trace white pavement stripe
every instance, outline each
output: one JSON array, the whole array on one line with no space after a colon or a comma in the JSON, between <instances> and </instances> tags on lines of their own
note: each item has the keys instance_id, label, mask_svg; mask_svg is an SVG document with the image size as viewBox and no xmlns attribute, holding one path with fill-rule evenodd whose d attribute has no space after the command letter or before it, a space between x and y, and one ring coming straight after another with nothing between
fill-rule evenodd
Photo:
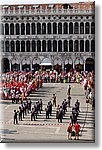
<instances>
[{"instance_id":1,"label":"white pavement stripe","mask_svg":"<svg viewBox=\"0 0 102 150\"><path fill-rule=\"evenodd\" d=\"M5 110L7 110L10 105L9 104L6 108L5 106Z\"/></svg>"},{"instance_id":2,"label":"white pavement stripe","mask_svg":"<svg viewBox=\"0 0 102 150\"><path fill-rule=\"evenodd\" d=\"M58 126L55 132L55 134L58 134L60 130L60 126L59 128Z\"/></svg>"}]
</instances>

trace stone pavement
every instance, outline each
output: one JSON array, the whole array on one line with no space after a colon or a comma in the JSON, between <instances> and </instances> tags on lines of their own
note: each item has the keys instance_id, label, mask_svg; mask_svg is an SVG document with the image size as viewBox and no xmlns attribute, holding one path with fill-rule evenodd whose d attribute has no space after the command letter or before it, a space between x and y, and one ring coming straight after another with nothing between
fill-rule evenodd
<instances>
[{"instance_id":1,"label":"stone pavement","mask_svg":"<svg viewBox=\"0 0 102 150\"><path fill-rule=\"evenodd\" d=\"M82 85L76 83L72 83L70 84L72 88L71 93L72 99L71 103L71 107L72 107L77 99L80 101L80 113L78 119L79 124L81 125L80 140L69 140L67 138L67 130L68 122L70 121L71 109L73 108L68 108L68 110L64 118L62 123L58 123L58 121L56 118L56 109L54 106L52 115L50 119L46 119L45 112L45 108L47 104L51 99L52 98L52 94L55 93L57 97L57 104L61 104L64 98L67 98L67 91L68 83L44 83L43 88L40 89L32 94L31 95L30 97L32 101L32 103L34 103L40 98L42 98L43 104L43 110L41 114L39 114L38 119L35 121L30 121L30 114L29 114L23 119L24 120L19 122L19 125L14 125L13 122L13 110L18 108L19 104L12 104L10 100L1 100L0 107L1 105L0 113L2 114L0 117L0 124L1 128L0 130L1 138L2 142L68 142L66 143L75 142L79 142L77 143L84 142L94 142L95 138L94 129L95 131L94 124L95 120L94 119L94 112L91 108L91 104L86 104L86 102Z\"/></svg>"}]
</instances>

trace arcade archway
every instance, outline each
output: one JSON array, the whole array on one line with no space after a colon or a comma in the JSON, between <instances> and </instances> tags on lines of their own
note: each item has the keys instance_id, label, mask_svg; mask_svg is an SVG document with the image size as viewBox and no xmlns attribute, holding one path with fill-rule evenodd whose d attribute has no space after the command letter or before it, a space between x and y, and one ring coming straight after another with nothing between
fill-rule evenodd
<instances>
[{"instance_id":1,"label":"arcade archway","mask_svg":"<svg viewBox=\"0 0 102 150\"><path fill-rule=\"evenodd\" d=\"M73 70L73 64L72 59L67 59L65 60L64 69L67 73L68 72Z\"/></svg>"},{"instance_id":2,"label":"arcade archway","mask_svg":"<svg viewBox=\"0 0 102 150\"><path fill-rule=\"evenodd\" d=\"M84 63L82 59L76 59L75 62L75 70L80 72L84 70Z\"/></svg>"},{"instance_id":3,"label":"arcade archway","mask_svg":"<svg viewBox=\"0 0 102 150\"><path fill-rule=\"evenodd\" d=\"M30 60L25 58L24 60L23 58L22 65L22 70L27 72L31 70L30 64Z\"/></svg>"},{"instance_id":4,"label":"arcade archway","mask_svg":"<svg viewBox=\"0 0 102 150\"><path fill-rule=\"evenodd\" d=\"M40 69L40 65L36 63L37 64L33 64L32 67L32 69L34 72L39 70Z\"/></svg>"},{"instance_id":5,"label":"arcade archway","mask_svg":"<svg viewBox=\"0 0 102 150\"><path fill-rule=\"evenodd\" d=\"M54 70L56 70L59 74L62 70L62 63L60 58L56 58L54 61Z\"/></svg>"},{"instance_id":6,"label":"arcade archway","mask_svg":"<svg viewBox=\"0 0 102 150\"><path fill-rule=\"evenodd\" d=\"M85 70L88 71L94 71L95 67L95 62L93 58L87 58L85 64Z\"/></svg>"},{"instance_id":7,"label":"arcade archway","mask_svg":"<svg viewBox=\"0 0 102 150\"><path fill-rule=\"evenodd\" d=\"M33 60L32 67L32 71L34 71L34 72L39 70L40 68L40 59L38 58L34 58Z\"/></svg>"},{"instance_id":8,"label":"arcade archway","mask_svg":"<svg viewBox=\"0 0 102 150\"><path fill-rule=\"evenodd\" d=\"M52 70L52 66L51 59L49 58L44 58L41 63L40 66L41 66L41 70L45 71L50 70Z\"/></svg>"},{"instance_id":9,"label":"arcade archway","mask_svg":"<svg viewBox=\"0 0 102 150\"><path fill-rule=\"evenodd\" d=\"M20 70L20 66L19 61L17 58L14 58L12 61L11 70L14 71L19 71Z\"/></svg>"},{"instance_id":10,"label":"arcade archway","mask_svg":"<svg viewBox=\"0 0 102 150\"><path fill-rule=\"evenodd\" d=\"M16 63L14 65L13 63L11 67L12 69L10 70L15 71L19 71L20 69L20 65Z\"/></svg>"},{"instance_id":11,"label":"arcade archway","mask_svg":"<svg viewBox=\"0 0 102 150\"><path fill-rule=\"evenodd\" d=\"M1 63L1 69L3 73L5 73L9 71L10 71L10 66L9 59L7 58L2 58Z\"/></svg>"}]
</instances>

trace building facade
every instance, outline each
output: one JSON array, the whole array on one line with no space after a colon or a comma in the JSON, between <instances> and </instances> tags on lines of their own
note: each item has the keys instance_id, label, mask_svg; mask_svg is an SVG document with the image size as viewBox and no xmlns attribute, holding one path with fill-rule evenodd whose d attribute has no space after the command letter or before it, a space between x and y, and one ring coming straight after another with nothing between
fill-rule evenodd
<instances>
[{"instance_id":1,"label":"building facade","mask_svg":"<svg viewBox=\"0 0 102 150\"><path fill-rule=\"evenodd\" d=\"M2 71L4 72L18 70L24 71L25 70L32 71L30 70L47 69L54 69L59 71L64 70L68 71L71 69L75 69L81 71L90 71L94 70L95 62L95 6L94 2L86 2L88 3L80 2L82 3L58 4L52 4L16 5L2 5L0 9L2 13L0 21L1 29L1 51L2 59L1 57Z\"/></svg>"}]
</instances>

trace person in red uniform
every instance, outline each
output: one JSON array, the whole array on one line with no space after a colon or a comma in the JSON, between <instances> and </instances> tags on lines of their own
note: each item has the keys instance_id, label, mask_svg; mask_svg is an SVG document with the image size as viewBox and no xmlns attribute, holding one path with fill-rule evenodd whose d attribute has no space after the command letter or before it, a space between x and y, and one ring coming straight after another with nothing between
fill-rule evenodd
<instances>
[{"instance_id":1,"label":"person in red uniform","mask_svg":"<svg viewBox=\"0 0 102 150\"><path fill-rule=\"evenodd\" d=\"M75 141L76 139L79 140L79 136L80 126L77 121L74 125L75 133Z\"/></svg>"},{"instance_id":2,"label":"person in red uniform","mask_svg":"<svg viewBox=\"0 0 102 150\"><path fill-rule=\"evenodd\" d=\"M68 133L68 139L72 139L71 136L72 131L72 127L71 123L69 123L67 131Z\"/></svg>"}]
</instances>

